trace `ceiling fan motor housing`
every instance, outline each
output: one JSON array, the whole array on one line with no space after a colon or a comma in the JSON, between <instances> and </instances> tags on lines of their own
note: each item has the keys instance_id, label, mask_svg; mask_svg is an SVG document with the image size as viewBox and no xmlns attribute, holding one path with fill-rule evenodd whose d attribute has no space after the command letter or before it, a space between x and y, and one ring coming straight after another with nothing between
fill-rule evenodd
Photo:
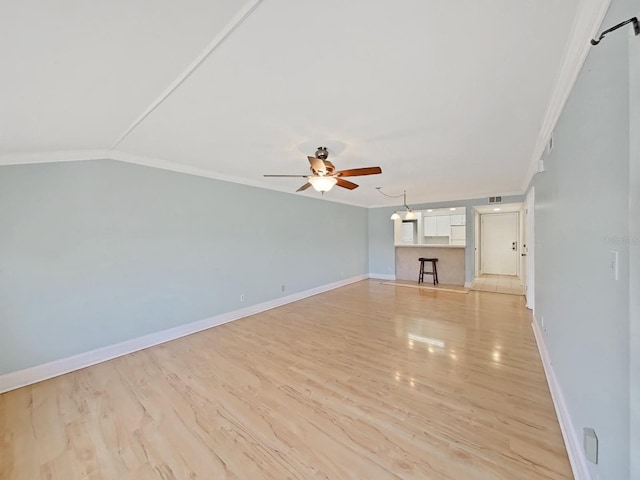
<instances>
[{"instance_id":1,"label":"ceiling fan motor housing","mask_svg":"<svg viewBox=\"0 0 640 480\"><path fill-rule=\"evenodd\" d=\"M320 146L315 153L316 158L323 160L325 160L327 159L329 154L327 148L325 147Z\"/></svg>"}]
</instances>

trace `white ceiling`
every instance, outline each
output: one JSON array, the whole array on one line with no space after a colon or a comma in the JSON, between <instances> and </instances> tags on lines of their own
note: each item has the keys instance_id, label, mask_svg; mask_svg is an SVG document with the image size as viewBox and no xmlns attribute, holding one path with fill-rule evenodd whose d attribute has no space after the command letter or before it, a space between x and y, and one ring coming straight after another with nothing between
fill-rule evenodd
<instances>
[{"instance_id":1,"label":"white ceiling","mask_svg":"<svg viewBox=\"0 0 640 480\"><path fill-rule=\"evenodd\" d=\"M603 16L607 0L539 0L531 2L459 0L337 1L252 0L243 4L230 0L109 0L24 0L0 4L0 54L4 73L0 77L0 157L2 163L109 157L293 192L305 179L263 179L262 173L308 174L307 156L326 144L338 169L380 165L383 175L353 178L361 187L350 192L336 187L325 199L368 206L399 203L376 192L375 185L392 195L406 190L409 203L523 193L532 163L539 155L550 113L558 110L558 91L566 91L588 47L582 47ZM319 196L311 189L297 195Z\"/></svg>"}]
</instances>

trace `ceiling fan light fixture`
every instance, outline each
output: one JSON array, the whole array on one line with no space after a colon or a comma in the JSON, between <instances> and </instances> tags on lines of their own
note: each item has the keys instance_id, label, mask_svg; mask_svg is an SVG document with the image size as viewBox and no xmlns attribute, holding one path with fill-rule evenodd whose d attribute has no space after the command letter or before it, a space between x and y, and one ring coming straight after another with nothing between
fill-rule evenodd
<instances>
[{"instance_id":1,"label":"ceiling fan light fixture","mask_svg":"<svg viewBox=\"0 0 640 480\"><path fill-rule=\"evenodd\" d=\"M413 220L417 219L417 217L415 213L411 210L409 210L406 212L405 219L408 220Z\"/></svg>"},{"instance_id":2,"label":"ceiling fan light fixture","mask_svg":"<svg viewBox=\"0 0 640 480\"><path fill-rule=\"evenodd\" d=\"M395 212L391 215L390 219L393 220L399 220L401 218L399 214L396 212Z\"/></svg>"},{"instance_id":3,"label":"ceiling fan light fixture","mask_svg":"<svg viewBox=\"0 0 640 480\"><path fill-rule=\"evenodd\" d=\"M308 180L316 191L324 193L330 191L337 183L337 178L330 176L312 176Z\"/></svg>"}]
</instances>

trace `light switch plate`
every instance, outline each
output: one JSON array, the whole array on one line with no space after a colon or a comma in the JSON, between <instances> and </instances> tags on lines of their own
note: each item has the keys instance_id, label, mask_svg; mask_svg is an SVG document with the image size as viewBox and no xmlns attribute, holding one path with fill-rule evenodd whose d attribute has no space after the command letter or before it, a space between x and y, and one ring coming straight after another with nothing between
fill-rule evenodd
<instances>
[{"instance_id":1,"label":"light switch plate","mask_svg":"<svg viewBox=\"0 0 640 480\"><path fill-rule=\"evenodd\" d=\"M584 434L584 448L586 457L591 463L598 464L598 439L594 429L585 427L583 430Z\"/></svg>"}]
</instances>

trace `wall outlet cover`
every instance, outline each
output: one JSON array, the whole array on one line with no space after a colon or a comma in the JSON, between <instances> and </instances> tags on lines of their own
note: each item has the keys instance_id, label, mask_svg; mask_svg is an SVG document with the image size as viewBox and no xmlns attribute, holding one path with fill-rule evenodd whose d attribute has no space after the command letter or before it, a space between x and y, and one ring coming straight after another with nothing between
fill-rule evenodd
<instances>
[{"instance_id":1,"label":"wall outlet cover","mask_svg":"<svg viewBox=\"0 0 640 480\"><path fill-rule=\"evenodd\" d=\"M586 458L591 462L597 465L598 461L598 439L596 435L595 430L591 428L586 427L583 429L584 443L584 447Z\"/></svg>"}]
</instances>

